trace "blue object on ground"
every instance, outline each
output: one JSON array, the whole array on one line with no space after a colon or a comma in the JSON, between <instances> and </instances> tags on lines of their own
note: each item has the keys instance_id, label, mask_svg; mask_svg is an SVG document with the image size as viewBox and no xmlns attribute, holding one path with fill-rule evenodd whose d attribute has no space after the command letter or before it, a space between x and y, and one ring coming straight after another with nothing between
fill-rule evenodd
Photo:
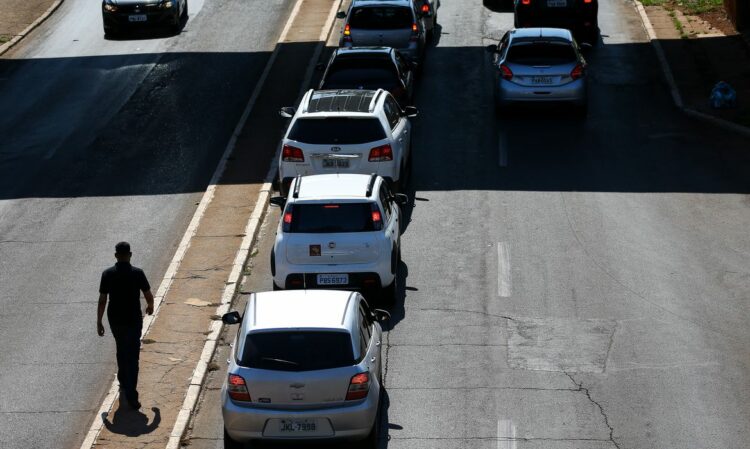
<instances>
[{"instance_id":1,"label":"blue object on ground","mask_svg":"<svg viewBox=\"0 0 750 449\"><path fill-rule=\"evenodd\" d=\"M716 109L729 108L737 107L737 98L736 91L727 83L723 81L719 81L714 87L711 94L710 99L711 106Z\"/></svg>"}]
</instances>

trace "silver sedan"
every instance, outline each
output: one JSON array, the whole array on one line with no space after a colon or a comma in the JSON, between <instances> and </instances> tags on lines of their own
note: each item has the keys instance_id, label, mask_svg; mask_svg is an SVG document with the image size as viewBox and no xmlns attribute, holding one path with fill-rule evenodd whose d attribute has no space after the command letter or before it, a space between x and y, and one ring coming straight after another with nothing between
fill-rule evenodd
<instances>
[{"instance_id":1,"label":"silver sedan","mask_svg":"<svg viewBox=\"0 0 750 449\"><path fill-rule=\"evenodd\" d=\"M514 103L553 102L572 103L580 114L585 116L587 107L587 65L575 40L569 30L554 28L522 28L512 30L506 33L498 45L490 45L486 49L493 54L493 64L496 70L494 82L495 100L500 111L507 110L508 106Z\"/></svg>"}]
</instances>

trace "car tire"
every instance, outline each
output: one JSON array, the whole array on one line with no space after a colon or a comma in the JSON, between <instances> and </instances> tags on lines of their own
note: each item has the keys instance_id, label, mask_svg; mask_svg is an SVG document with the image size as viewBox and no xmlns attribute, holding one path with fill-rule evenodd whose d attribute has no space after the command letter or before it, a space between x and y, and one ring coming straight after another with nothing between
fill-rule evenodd
<instances>
[{"instance_id":1,"label":"car tire","mask_svg":"<svg viewBox=\"0 0 750 449\"><path fill-rule=\"evenodd\" d=\"M224 430L224 449L244 449L245 445L244 444L233 439L228 433L225 427Z\"/></svg>"}]
</instances>

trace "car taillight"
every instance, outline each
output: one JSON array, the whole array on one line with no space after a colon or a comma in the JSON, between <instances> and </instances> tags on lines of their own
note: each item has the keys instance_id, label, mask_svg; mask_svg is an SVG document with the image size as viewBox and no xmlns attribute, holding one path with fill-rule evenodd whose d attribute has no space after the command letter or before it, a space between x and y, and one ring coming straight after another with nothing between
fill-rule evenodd
<instances>
[{"instance_id":1,"label":"car taillight","mask_svg":"<svg viewBox=\"0 0 750 449\"><path fill-rule=\"evenodd\" d=\"M524 5L529 5L531 4L531 0L521 0L521 4Z\"/></svg>"},{"instance_id":2,"label":"car taillight","mask_svg":"<svg viewBox=\"0 0 750 449\"><path fill-rule=\"evenodd\" d=\"M371 203L371 217L373 224L373 230L382 230L383 226L382 216L377 204L375 203Z\"/></svg>"},{"instance_id":3,"label":"car taillight","mask_svg":"<svg viewBox=\"0 0 750 449\"><path fill-rule=\"evenodd\" d=\"M570 77L574 80L576 80L584 77L585 76L585 72L584 67L582 64L577 64L573 69L570 74Z\"/></svg>"},{"instance_id":4,"label":"car taillight","mask_svg":"<svg viewBox=\"0 0 750 449\"><path fill-rule=\"evenodd\" d=\"M500 65L501 77L506 80L510 80L513 78L513 74L509 67L503 64L504 65Z\"/></svg>"},{"instance_id":5,"label":"car taillight","mask_svg":"<svg viewBox=\"0 0 750 449\"><path fill-rule=\"evenodd\" d=\"M369 391L370 382L369 377L369 373L365 372L356 375L351 378L347 394L346 396L346 400L357 400L362 399L366 397Z\"/></svg>"},{"instance_id":6,"label":"car taillight","mask_svg":"<svg viewBox=\"0 0 750 449\"><path fill-rule=\"evenodd\" d=\"M594 1L592 0L583 0L583 3L588 4L590 4Z\"/></svg>"},{"instance_id":7,"label":"car taillight","mask_svg":"<svg viewBox=\"0 0 750 449\"><path fill-rule=\"evenodd\" d=\"M388 144L380 146L371 149L369 155L368 159L370 162L374 162L389 161L393 160L393 155L391 146Z\"/></svg>"},{"instance_id":8,"label":"car taillight","mask_svg":"<svg viewBox=\"0 0 750 449\"><path fill-rule=\"evenodd\" d=\"M412 26L412 33L410 39L412 41L417 41L419 36L419 31L417 23L413 23Z\"/></svg>"},{"instance_id":9,"label":"car taillight","mask_svg":"<svg viewBox=\"0 0 750 449\"><path fill-rule=\"evenodd\" d=\"M344 42L352 42L351 32L351 28L349 24L347 23L344 28L343 33L343 38Z\"/></svg>"},{"instance_id":10,"label":"car taillight","mask_svg":"<svg viewBox=\"0 0 750 449\"><path fill-rule=\"evenodd\" d=\"M283 217L283 223L282 228L284 232L289 232L290 230L293 218L293 214L290 207L284 214Z\"/></svg>"},{"instance_id":11,"label":"car taillight","mask_svg":"<svg viewBox=\"0 0 750 449\"><path fill-rule=\"evenodd\" d=\"M228 394L232 400L246 402L251 402L251 398L246 385L244 378L238 375L233 374L229 374L228 379L227 386L227 390Z\"/></svg>"},{"instance_id":12,"label":"car taillight","mask_svg":"<svg viewBox=\"0 0 750 449\"><path fill-rule=\"evenodd\" d=\"M301 149L299 148L288 145L284 145L282 151L282 160L286 162L304 162L304 155Z\"/></svg>"},{"instance_id":13,"label":"car taillight","mask_svg":"<svg viewBox=\"0 0 750 449\"><path fill-rule=\"evenodd\" d=\"M421 12L425 13L429 13L430 12L430 8L429 4L425 3L426 4L423 4L421 8Z\"/></svg>"}]
</instances>

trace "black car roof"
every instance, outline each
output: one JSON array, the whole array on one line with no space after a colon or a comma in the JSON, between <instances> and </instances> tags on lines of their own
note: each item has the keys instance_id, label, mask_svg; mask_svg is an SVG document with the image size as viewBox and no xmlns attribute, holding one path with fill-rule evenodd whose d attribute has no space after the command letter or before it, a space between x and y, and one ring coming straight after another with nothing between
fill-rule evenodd
<instances>
[{"instance_id":1,"label":"black car roof","mask_svg":"<svg viewBox=\"0 0 750 449\"><path fill-rule=\"evenodd\" d=\"M369 112L371 103L377 92L369 90L323 90L313 92L308 103L306 112L310 113L323 112Z\"/></svg>"}]
</instances>

